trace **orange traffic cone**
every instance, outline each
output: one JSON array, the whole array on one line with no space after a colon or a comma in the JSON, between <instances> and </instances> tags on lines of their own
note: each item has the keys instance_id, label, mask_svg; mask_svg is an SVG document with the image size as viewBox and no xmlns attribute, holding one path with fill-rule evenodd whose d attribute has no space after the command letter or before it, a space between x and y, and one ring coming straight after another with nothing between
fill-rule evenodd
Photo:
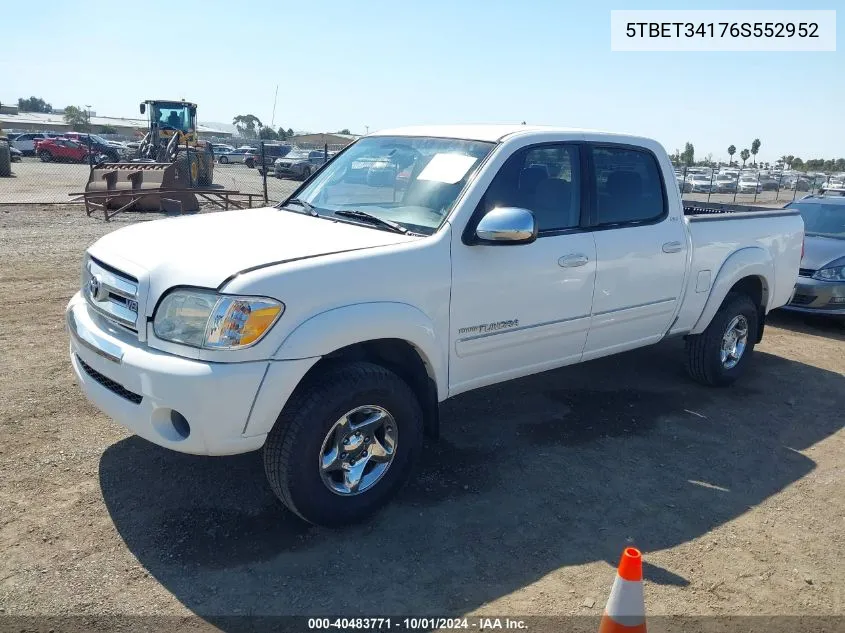
<instances>
[{"instance_id":1,"label":"orange traffic cone","mask_svg":"<svg viewBox=\"0 0 845 633\"><path fill-rule=\"evenodd\" d=\"M599 633L646 633L645 611L642 576L642 558L639 550L629 547L624 550L618 567L617 576L614 583L600 623Z\"/></svg>"}]
</instances>

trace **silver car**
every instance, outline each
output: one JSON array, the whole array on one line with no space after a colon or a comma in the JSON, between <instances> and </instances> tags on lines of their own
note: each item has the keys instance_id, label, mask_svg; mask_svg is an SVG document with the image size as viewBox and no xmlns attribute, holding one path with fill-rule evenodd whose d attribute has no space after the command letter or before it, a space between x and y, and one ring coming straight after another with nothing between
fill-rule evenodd
<instances>
[{"instance_id":1,"label":"silver car","mask_svg":"<svg viewBox=\"0 0 845 633\"><path fill-rule=\"evenodd\" d=\"M794 296L785 309L809 313L837 316L845 319L845 197L821 196L813 195L791 203L786 207L797 209L802 215L805 226L804 253Z\"/></svg>"}]
</instances>

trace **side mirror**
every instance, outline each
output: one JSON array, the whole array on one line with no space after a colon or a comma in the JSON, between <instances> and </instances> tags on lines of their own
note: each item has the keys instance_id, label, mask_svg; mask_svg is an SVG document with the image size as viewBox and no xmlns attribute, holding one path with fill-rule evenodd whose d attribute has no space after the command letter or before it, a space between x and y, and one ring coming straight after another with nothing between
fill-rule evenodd
<instances>
[{"instance_id":1,"label":"side mirror","mask_svg":"<svg viewBox=\"0 0 845 633\"><path fill-rule=\"evenodd\" d=\"M536 240L538 232L536 221L532 212L524 208L512 207L502 207L493 209L483 216L478 225L475 232L476 237L479 242L489 244L527 244Z\"/></svg>"},{"instance_id":2,"label":"side mirror","mask_svg":"<svg viewBox=\"0 0 845 633\"><path fill-rule=\"evenodd\" d=\"M140 103L140 107L139 107L141 115L145 113L146 107L145 103Z\"/></svg>"}]
</instances>

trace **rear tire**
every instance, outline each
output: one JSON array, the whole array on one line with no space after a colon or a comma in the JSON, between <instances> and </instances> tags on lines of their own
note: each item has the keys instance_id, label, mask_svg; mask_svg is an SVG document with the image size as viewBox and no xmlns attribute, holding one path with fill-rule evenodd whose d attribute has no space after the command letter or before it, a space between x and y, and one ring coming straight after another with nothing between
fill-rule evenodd
<instances>
[{"instance_id":1,"label":"rear tire","mask_svg":"<svg viewBox=\"0 0 845 633\"><path fill-rule=\"evenodd\" d=\"M758 331L759 316L757 307L747 295L730 292L705 331L700 334L687 336L685 346L687 371L692 378L701 383L713 386L726 386L731 384L742 374L752 355ZM743 322L746 330L746 340L736 360L730 353L724 354L725 343L730 348L730 339L729 330L736 331L736 327L742 328ZM739 348L738 343L734 348L734 355Z\"/></svg>"},{"instance_id":2,"label":"rear tire","mask_svg":"<svg viewBox=\"0 0 845 633\"><path fill-rule=\"evenodd\" d=\"M265 472L273 492L291 510L307 521L324 526L337 526L357 522L375 513L391 499L409 478L421 451L423 436L423 418L421 409L414 393L404 381L387 368L367 362L337 364L314 376L307 378L290 399L269 434L264 447ZM327 477L341 478L341 486L349 469L345 467L330 473L323 469L321 460L326 460L326 444L340 420L350 412L373 407L388 413L390 421L382 430L396 433L389 464L367 488L362 477L361 492L340 493L330 488ZM365 454L369 463L364 471L372 473L380 464ZM349 454L338 453L342 460L354 460ZM367 450L367 443L361 449L359 441L354 450ZM371 445L371 457L376 454L377 446ZM383 436L381 444L389 445ZM372 440L376 438L377 430L372 433Z\"/></svg>"},{"instance_id":3,"label":"rear tire","mask_svg":"<svg viewBox=\"0 0 845 633\"><path fill-rule=\"evenodd\" d=\"M311 175L311 171L310 167L305 167L303 170L301 180L303 181L307 180L310 176Z\"/></svg>"},{"instance_id":4,"label":"rear tire","mask_svg":"<svg viewBox=\"0 0 845 633\"><path fill-rule=\"evenodd\" d=\"M45 150L38 152L38 156L41 161L46 163L47 162L51 162L53 158L51 153Z\"/></svg>"},{"instance_id":5,"label":"rear tire","mask_svg":"<svg viewBox=\"0 0 845 633\"><path fill-rule=\"evenodd\" d=\"M225 156L220 156L218 160L219 164L226 164L229 162L227 157Z\"/></svg>"}]
</instances>

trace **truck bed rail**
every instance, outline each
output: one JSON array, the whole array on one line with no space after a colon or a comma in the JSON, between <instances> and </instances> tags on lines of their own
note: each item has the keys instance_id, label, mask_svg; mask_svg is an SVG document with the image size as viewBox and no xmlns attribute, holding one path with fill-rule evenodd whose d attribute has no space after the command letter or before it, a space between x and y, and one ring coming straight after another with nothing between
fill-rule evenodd
<instances>
[{"instance_id":1,"label":"truck bed rail","mask_svg":"<svg viewBox=\"0 0 845 633\"><path fill-rule=\"evenodd\" d=\"M768 217L799 214L797 210L793 209L736 204L695 201L682 199L684 215L693 220L703 220L734 219L752 217Z\"/></svg>"}]
</instances>

